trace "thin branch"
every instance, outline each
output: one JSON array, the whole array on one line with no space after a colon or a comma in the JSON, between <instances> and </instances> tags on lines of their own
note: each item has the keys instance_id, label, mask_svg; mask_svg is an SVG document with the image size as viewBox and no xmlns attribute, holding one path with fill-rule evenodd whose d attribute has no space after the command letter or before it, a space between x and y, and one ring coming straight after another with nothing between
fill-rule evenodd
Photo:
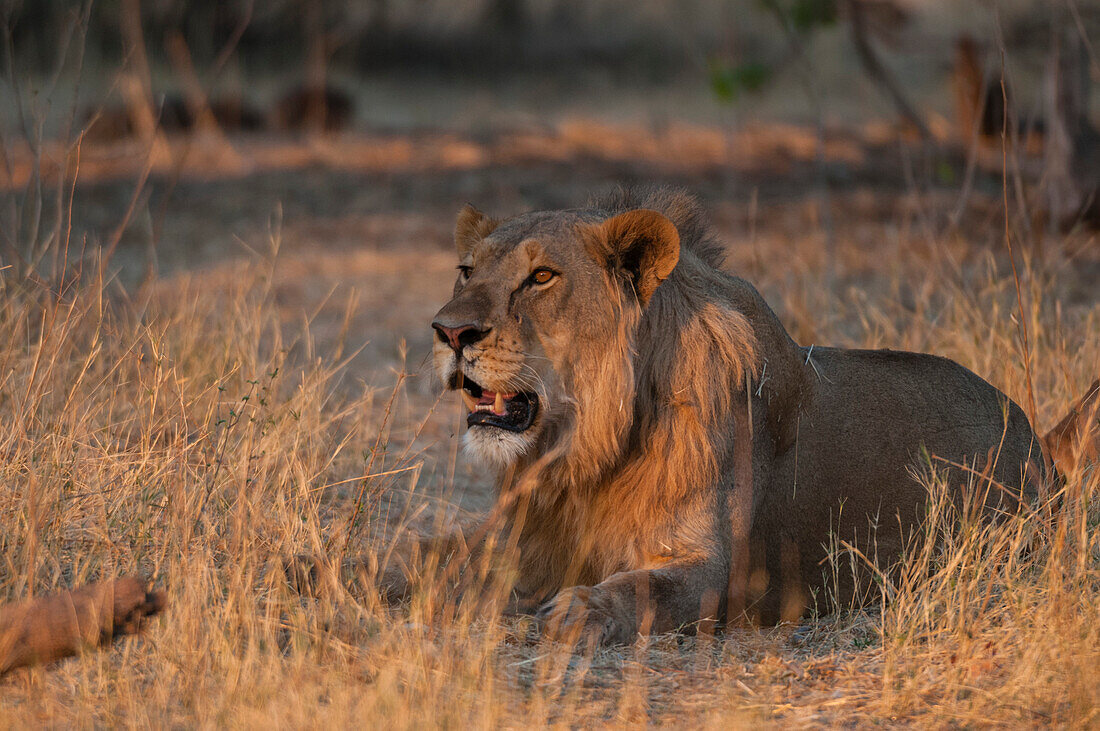
<instances>
[{"instance_id":1,"label":"thin branch","mask_svg":"<svg viewBox=\"0 0 1100 731\"><path fill-rule=\"evenodd\" d=\"M1002 121L1002 185L1004 212L1004 240L1008 250L1015 288L1018 311L1017 327L1021 340L1023 354L1028 400L1028 416L1032 424L1036 424L1037 410L1033 387L1029 338L1021 288L1010 233L1010 224L1008 186L1008 122L1009 114L1004 114ZM1001 50L1001 85L1002 99L1007 110L1007 90L1004 78L1005 54L1003 44Z\"/></svg>"},{"instance_id":2,"label":"thin branch","mask_svg":"<svg viewBox=\"0 0 1100 731\"><path fill-rule=\"evenodd\" d=\"M933 139L933 135L921 116L905 95L900 85L878 56L870 42L867 32L862 0L849 0L848 5L852 36L856 51L864 70L886 93L890 97L901 116L916 128L922 139L926 140Z\"/></svg>"}]
</instances>

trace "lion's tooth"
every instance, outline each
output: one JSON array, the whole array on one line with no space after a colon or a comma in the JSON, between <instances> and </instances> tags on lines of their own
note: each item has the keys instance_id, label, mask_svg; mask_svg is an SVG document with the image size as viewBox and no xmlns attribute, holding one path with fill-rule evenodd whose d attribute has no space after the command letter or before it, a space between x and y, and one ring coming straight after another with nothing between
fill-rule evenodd
<instances>
[{"instance_id":1,"label":"lion's tooth","mask_svg":"<svg viewBox=\"0 0 1100 731\"><path fill-rule=\"evenodd\" d=\"M465 390L461 390L460 392L464 403L469 411L476 411L477 409L478 401Z\"/></svg>"},{"instance_id":2,"label":"lion's tooth","mask_svg":"<svg viewBox=\"0 0 1100 731\"><path fill-rule=\"evenodd\" d=\"M504 404L504 400L503 396L501 392L497 392L496 394L494 406L494 413L498 415L503 415L505 412Z\"/></svg>"}]
</instances>

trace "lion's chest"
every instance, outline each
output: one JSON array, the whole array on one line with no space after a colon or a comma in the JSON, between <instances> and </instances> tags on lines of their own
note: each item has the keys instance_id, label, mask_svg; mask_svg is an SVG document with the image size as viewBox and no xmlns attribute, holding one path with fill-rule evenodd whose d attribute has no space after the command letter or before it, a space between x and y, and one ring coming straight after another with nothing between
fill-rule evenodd
<instances>
[{"instance_id":1,"label":"lion's chest","mask_svg":"<svg viewBox=\"0 0 1100 731\"><path fill-rule=\"evenodd\" d=\"M671 539L658 529L646 515L639 516L631 506L603 500L593 500L582 504L570 504L565 501L535 506L525 515L520 545L523 589L530 592L555 592L565 586L580 584L596 584L618 572L651 567L667 561L672 552L670 545Z\"/></svg>"}]
</instances>

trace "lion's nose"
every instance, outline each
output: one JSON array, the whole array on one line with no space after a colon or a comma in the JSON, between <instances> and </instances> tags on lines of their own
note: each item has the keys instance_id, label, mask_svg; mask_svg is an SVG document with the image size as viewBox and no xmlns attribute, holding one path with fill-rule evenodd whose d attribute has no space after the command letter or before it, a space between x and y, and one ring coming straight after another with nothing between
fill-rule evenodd
<instances>
[{"instance_id":1,"label":"lion's nose","mask_svg":"<svg viewBox=\"0 0 1100 731\"><path fill-rule=\"evenodd\" d=\"M450 346L457 354L461 354L463 348L478 342L488 334L489 329L482 329L471 323L464 324L452 327L443 324L439 321L434 321L431 326L436 330L439 340Z\"/></svg>"}]
</instances>

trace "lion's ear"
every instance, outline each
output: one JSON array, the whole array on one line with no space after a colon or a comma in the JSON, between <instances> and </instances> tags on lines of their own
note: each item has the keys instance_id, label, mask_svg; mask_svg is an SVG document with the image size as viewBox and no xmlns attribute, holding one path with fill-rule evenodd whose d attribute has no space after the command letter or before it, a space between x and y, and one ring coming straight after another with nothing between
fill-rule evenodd
<instances>
[{"instance_id":1,"label":"lion's ear","mask_svg":"<svg viewBox=\"0 0 1100 731\"><path fill-rule=\"evenodd\" d=\"M466 204L460 211L457 218L454 235L456 248L460 259L464 257L472 248L495 229L499 222L483 213L471 204Z\"/></svg>"},{"instance_id":2,"label":"lion's ear","mask_svg":"<svg viewBox=\"0 0 1100 731\"><path fill-rule=\"evenodd\" d=\"M680 237L675 225L665 216L653 210L639 209L619 214L599 224L596 228L604 250L612 259L611 263L620 268L631 277L636 294L643 307L647 304L659 285L669 276L678 262L680 251Z\"/></svg>"}]
</instances>

